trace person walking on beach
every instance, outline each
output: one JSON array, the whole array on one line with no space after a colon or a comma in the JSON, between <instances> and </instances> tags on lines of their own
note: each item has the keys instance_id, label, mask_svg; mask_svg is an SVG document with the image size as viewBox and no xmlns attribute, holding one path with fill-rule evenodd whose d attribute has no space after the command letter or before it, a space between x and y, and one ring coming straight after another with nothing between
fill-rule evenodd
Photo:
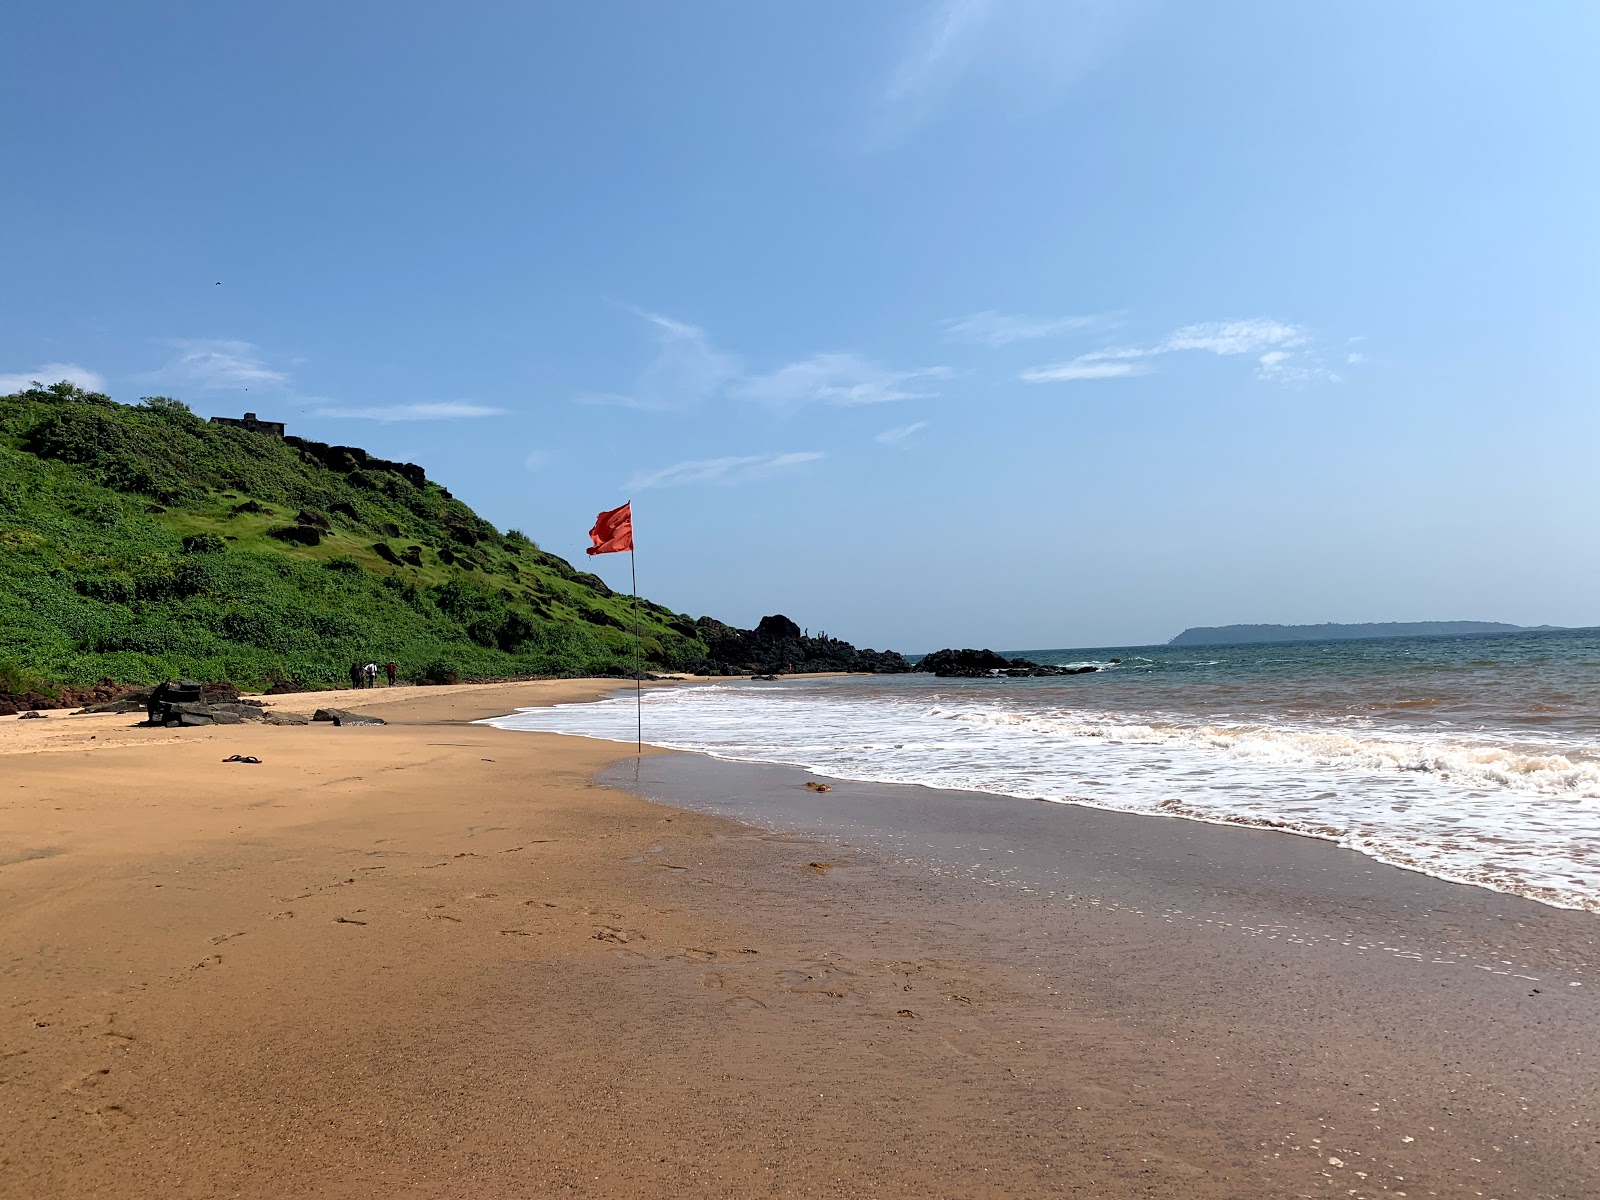
<instances>
[{"instance_id":1,"label":"person walking on beach","mask_svg":"<svg viewBox=\"0 0 1600 1200\"><path fill-rule=\"evenodd\" d=\"M364 669L367 687L372 688L376 686L376 680L378 672L378 665L374 662L369 662Z\"/></svg>"},{"instance_id":2,"label":"person walking on beach","mask_svg":"<svg viewBox=\"0 0 1600 1200\"><path fill-rule=\"evenodd\" d=\"M397 662L390 661L385 664L385 670L389 687L395 686L398 667Z\"/></svg>"},{"instance_id":3,"label":"person walking on beach","mask_svg":"<svg viewBox=\"0 0 1600 1200\"><path fill-rule=\"evenodd\" d=\"M353 663L349 670L349 676L352 688L360 688L363 683L364 672L362 666L358 663Z\"/></svg>"}]
</instances>

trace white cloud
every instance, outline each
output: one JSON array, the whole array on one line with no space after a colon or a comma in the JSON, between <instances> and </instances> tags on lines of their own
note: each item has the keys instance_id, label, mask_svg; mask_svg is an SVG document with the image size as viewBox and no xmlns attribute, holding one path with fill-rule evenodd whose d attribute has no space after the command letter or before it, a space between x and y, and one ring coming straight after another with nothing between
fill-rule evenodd
<instances>
[{"instance_id":1,"label":"white cloud","mask_svg":"<svg viewBox=\"0 0 1600 1200\"><path fill-rule=\"evenodd\" d=\"M627 483L626 490L634 491L652 488L702 484L730 485L755 481L782 470L824 458L822 452L791 452L777 455L735 456L687 461L637 474Z\"/></svg>"},{"instance_id":2,"label":"white cloud","mask_svg":"<svg viewBox=\"0 0 1600 1200\"><path fill-rule=\"evenodd\" d=\"M1260 379L1299 387L1312 382L1342 382L1341 377L1324 366L1319 358L1307 355L1297 355L1288 351L1276 350L1259 355L1257 374Z\"/></svg>"},{"instance_id":3,"label":"white cloud","mask_svg":"<svg viewBox=\"0 0 1600 1200\"><path fill-rule=\"evenodd\" d=\"M500 408L461 402L436 402L364 407L328 407L315 410L313 416L328 418L373 420L384 422L467 419L503 415L508 411Z\"/></svg>"},{"instance_id":4,"label":"white cloud","mask_svg":"<svg viewBox=\"0 0 1600 1200\"><path fill-rule=\"evenodd\" d=\"M729 397L783 408L813 402L841 407L925 398L934 394L925 386L932 381L950 377L954 372L942 366L895 371L882 367L856 353L827 353L792 362L765 373L747 372L736 357L716 348L702 329L661 315L634 310L654 327L658 338L658 353L630 393L587 393L577 397L578 403L619 406L654 411L685 411L717 398Z\"/></svg>"},{"instance_id":5,"label":"white cloud","mask_svg":"<svg viewBox=\"0 0 1600 1200\"><path fill-rule=\"evenodd\" d=\"M1258 354L1257 377L1281 383L1302 384L1314 381L1339 382L1339 377L1326 369L1308 347L1313 339L1304 327L1268 318L1198 323L1181 327L1151 347L1109 348L1081 355L1067 362L1040 366L1022 372L1020 378L1026 382L1041 383L1125 377L1149 373L1157 357L1180 352L1204 352L1222 356Z\"/></svg>"},{"instance_id":6,"label":"white cloud","mask_svg":"<svg viewBox=\"0 0 1600 1200\"><path fill-rule=\"evenodd\" d=\"M1358 352L1351 352L1346 355L1345 360L1348 364L1359 364L1365 361L1366 356L1362 353Z\"/></svg>"},{"instance_id":7,"label":"white cloud","mask_svg":"<svg viewBox=\"0 0 1600 1200\"><path fill-rule=\"evenodd\" d=\"M1163 341L1152 353L1161 353L1189 350L1207 351L1220 355L1251 353L1271 347L1290 347L1302 345L1310 339L1302 327L1266 318L1254 319L1194 324L1180 328Z\"/></svg>"},{"instance_id":8,"label":"white cloud","mask_svg":"<svg viewBox=\"0 0 1600 1200\"><path fill-rule=\"evenodd\" d=\"M779 407L814 401L841 407L924 398L934 394L919 386L925 382L950 377L949 368L934 367L905 371L893 371L882 368L853 353L820 354L784 366L764 375L744 375L729 389L737 397Z\"/></svg>"},{"instance_id":9,"label":"white cloud","mask_svg":"<svg viewBox=\"0 0 1600 1200\"><path fill-rule=\"evenodd\" d=\"M552 456L548 451L540 450L529 451L523 460L525 469L531 472L541 470L552 460Z\"/></svg>"},{"instance_id":10,"label":"white cloud","mask_svg":"<svg viewBox=\"0 0 1600 1200\"><path fill-rule=\"evenodd\" d=\"M1101 356L1085 355L1063 363L1045 365L1024 371L1020 376L1023 381L1033 383L1059 382L1129 377L1149 373L1151 368L1145 363L1123 359L1112 359Z\"/></svg>"},{"instance_id":11,"label":"white cloud","mask_svg":"<svg viewBox=\"0 0 1600 1200\"><path fill-rule=\"evenodd\" d=\"M254 345L243 341L223 339L181 339L168 342L180 353L155 373L155 378L186 384L201 390L240 390L255 386L278 387L289 383L289 374L269 366L263 361Z\"/></svg>"},{"instance_id":12,"label":"white cloud","mask_svg":"<svg viewBox=\"0 0 1600 1200\"><path fill-rule=\"evenodd\" d=\"M883 445L899 445L918 432L928 427L929 423L925 421L919 421L913 423L888 429L876 435L875 440Z\"/></svg>"},{"instance_id":13,"label":"white cloud","mask_svg":"<svg viewBox=\"0 0 1600 1200\"><path fill-rule=\"evenodd\" d=\"M106 385L104 377L75 363L48 362L31 371L11 374L0 374L0 396L28 389L36 380L46 386L66 380L88 391L103 392Z\"/></svg>"},{"instance_id":14,"label":"white cloud","mask_svg":"<svg viewBox=\"0 0 1600 1200\"><path fill-rule=\"evenodd\" d=\"M668 411L692 408L712 398L739 372L737 361L716 349L701 328L657 314L635 310L639 316L654 327L658 343L655 359L640 375L631 394L592 393L579 397L582 403L615 405L644 410Z\"/></svg>"},{"instance_id":15,"label":"white cloud","mask_svg":"<svg viewBox=\"0 0 1600 1200\"><path fill-rule=\"evenodd\" d=\"M995 348L1021 341L1047 338L1071 331L1104 325L1108 319L1103 316L1036 317L1004 314L990 310L941 322L948 337L959 341L980 343Z\"/></svg>"}]
</instances>

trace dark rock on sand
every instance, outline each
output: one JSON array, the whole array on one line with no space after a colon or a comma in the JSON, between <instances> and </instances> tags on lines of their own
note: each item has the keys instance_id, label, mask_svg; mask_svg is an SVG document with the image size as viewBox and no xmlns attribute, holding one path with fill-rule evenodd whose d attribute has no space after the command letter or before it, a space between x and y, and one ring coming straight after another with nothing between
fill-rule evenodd
<instances>
[{"instance_id":1,"label":"dark rock on sand","mask_svg":"<svg viewBox=\"0 0 1600 1200\"><path fill-rule=\"evenodd\" d=\"M314 721L330 721L336 726L379 726L387 723L379 717L361 715L347 710L332 708L318 708L310 719Z\"/></svg>"}]
</instances>

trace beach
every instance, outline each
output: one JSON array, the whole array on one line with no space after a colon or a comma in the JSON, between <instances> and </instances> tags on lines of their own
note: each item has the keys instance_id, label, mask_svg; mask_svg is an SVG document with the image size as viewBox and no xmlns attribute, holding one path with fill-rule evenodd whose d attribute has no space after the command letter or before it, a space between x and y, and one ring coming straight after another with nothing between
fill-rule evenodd
<instances>
[{"instance_id":1,"label":"beach","mask_svg":"<svg viewBox=\"0 0 1600 1200\"><path fill-rule=\"evenodd\" d=\"M133 716L52 716L0 726L0 1196L607 1196L1592 1196L1600 1179L1593 1031L1600 1016L1600 955L1592 916L1429 878L1312 839L1001 797L835 780L816 794L802 771L721 763L594 740L470 724L514 709L609 696L617 682L586 680L273 697L283 711L334 705L379 713L390 725L132 730Z\"/></svg>"}]
</instances>

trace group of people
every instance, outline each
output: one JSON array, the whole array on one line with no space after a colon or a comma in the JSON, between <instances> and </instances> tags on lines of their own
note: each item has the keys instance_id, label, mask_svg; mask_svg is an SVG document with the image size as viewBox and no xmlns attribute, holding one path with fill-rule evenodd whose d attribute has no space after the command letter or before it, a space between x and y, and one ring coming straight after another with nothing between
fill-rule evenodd
<instances>
[{"instance_id":1,"label":"group of people","mask_svg":"<svg viewBox=\"0 0 1600 1200\"><path fill-rule=\"evenodd\" d=\"M350 667L349 676L353 688L375 687L380 668L376 662L370 662L364 665L357 663ZM396 662L390 661L381 668L386 674L388 685L392 687L396 682L398 667Z\"/></svg>"}]
</instances>

